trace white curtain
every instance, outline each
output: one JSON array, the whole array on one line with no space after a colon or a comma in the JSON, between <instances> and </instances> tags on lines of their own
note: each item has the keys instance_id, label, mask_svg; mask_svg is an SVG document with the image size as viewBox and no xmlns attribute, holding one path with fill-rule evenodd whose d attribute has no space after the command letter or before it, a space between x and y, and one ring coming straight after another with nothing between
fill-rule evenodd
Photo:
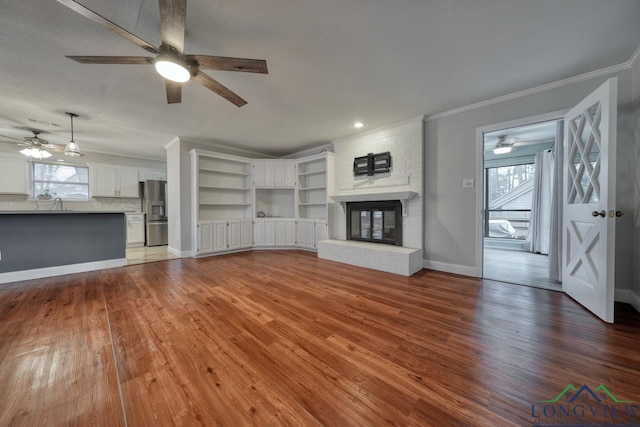
<instances>
[{"instance_id":1,"label":"white curtain","mask_svg":"<svg viewBox=\"0 0 640 427\"><path fill-rule=\"evenodd\" d=\"M561 249L562 245L562 198L563 146L564 146L563 139L563 121L557 121L556 140L554 148L555 158L554 172L552 182L552 206L551 215L550 234L549 257L548 261L549 278L553 280L562 281L561 267L562 263L561 257L562 253Z\"/></svg>"},{"instance_id":2,"label":"white curtain","mask_svg":"<svg viewBox=\"0 0 640 427\"><path fill-rule=\"evenodd\" d=\"M554 169L554 153L550 149L536 154L534 162L535 164L535 172L530 223L528 229L524 247L527 251L543 254L549 254L551 231L552 201Z\"/></svg>"}]
</instances>

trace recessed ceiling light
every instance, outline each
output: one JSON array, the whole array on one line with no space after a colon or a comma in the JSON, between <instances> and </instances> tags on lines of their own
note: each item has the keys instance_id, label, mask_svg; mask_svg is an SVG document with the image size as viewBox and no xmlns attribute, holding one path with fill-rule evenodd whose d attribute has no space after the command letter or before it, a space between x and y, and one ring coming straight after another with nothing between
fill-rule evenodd
<instances>
[{"instance_id":1,"label":"recessed ceiling light","mask_svg":"<svg viewBox=\"0 0 640 427\"><path fill-rule=\"evenodd\" d=\"M353 125L354 128L362 128L364 125L364 123L362 122L355 122Z\"/></svg>"}]
</instances>

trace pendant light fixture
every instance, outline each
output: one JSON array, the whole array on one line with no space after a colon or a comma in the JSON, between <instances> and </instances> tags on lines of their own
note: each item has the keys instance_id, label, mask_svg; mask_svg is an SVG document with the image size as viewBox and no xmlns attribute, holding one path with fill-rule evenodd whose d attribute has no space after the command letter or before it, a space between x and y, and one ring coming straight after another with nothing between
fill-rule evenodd
<instances>
[{"instance_id":1,"label":"pendant light fixture","mask_svg":"<svg viewBox=\"0 0 640 427\"><path fill-rule=\"evenodd\" d=\"M71 138L70 142L66 146L64 152L65 155L74 157L78 157L85 156L80 151L78 144L74 141L73 118L78 116L78 114L67 112L64 114L70 115L71 125Z\"/></svg>"}]
</instances>

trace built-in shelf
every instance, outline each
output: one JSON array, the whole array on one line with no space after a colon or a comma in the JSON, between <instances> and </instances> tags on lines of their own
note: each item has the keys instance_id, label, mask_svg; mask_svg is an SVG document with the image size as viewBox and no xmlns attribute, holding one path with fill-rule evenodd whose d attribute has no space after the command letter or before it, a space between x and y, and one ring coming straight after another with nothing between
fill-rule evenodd
<instances>
[{"instance_id":1,"label":"built-in shelf","mask_svg":"<svg viewBox=\"0 0 640 427\"><path fill-rule=\"evenodd\" d=\"M251 189L249 188L245 188L226 186L218 186L200 185L199 188L201 189L208 190L221 190L242 191L251 191Z\"/></svg>"},{"instance_id":2,"label":"built-in shelf","mask_svg":"<svg viewBox=\"0 0 640 427\"><path fill-rule=\"evenodd\" d=\"M297 175L302 176L306 176L310 175L321 174L326 173L326 170L314 170L316 171L302 172Z\"/></svg>"},{"instance_id":3,"label":"built-in shelf","mask_svg":"<svg viewBox=\"0 0 640 427\"><path fill-rule=\"evenodd\" d=\"M211 203L199 202L200 206L217 206L221 207L232 206L249 206L252 204L250 203Z\"/></svg>"},{"instance_id":4,"label":"built-in shelf","mask_svg":"<svg viewBox=\"0 0 640 427\"><path fill-rule=\"evenodd\" d=\"M321 190L326 189L326 186L314 186L316 187L299 188L300 191L304 191Z\"/></svg>"},{"instance_id":5,"label":"built-in shelf","mask_svg":"<svg viewBox=\"0 0 640 427\"><path fill-rule=\"evenodd\" d=\"M326 202L321 202L317 203L299 203L300 206L315 206L326 205Z\"/></svg>"},{"instance_id":6,"label":"built-in shelf","mask_svg":"<svg viewBox=\"0 0 640 427\"><path fill-rule=\"evenodd\" d=\"M250 173L240 172L231 171L219 169L203 167L199 167L199 170L202 172L217 173L231 175L246 176L250 176L251 174Z\"/></svg>"}]
</instances>

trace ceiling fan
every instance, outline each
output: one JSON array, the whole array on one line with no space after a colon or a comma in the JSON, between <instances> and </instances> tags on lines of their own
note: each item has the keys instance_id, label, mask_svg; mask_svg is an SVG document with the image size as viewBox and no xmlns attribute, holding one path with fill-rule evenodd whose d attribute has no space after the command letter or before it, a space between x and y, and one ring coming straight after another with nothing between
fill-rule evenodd
<instances>
[{"instance_id":1,"label":"ceiling fan","mask_svg":"<svg viewBox=\"0 0 640 427\"><path fill-rule=\"evenodd\" d=\"M544 139L536 140L520 141L518 137L508 137L508 135L498 135L498 141L494 147L489 147L485 148L485 151L489 151L492 150L494 154L505 154L511 152L514 147L522 146L539 144L541 143L550 142L550 140Z\"/></svg>"},{"instance_id":2,"label":"ceiling fan","mask_svg":"<svg viewBox=\"0 0 640 427\"><path fill-rule=\"evenodd\" d=\"M154 46L84 6L73 0L56 0L60 3L95 22L115 32L156 57L136 56L68 56L66 57L83 64L154 64L157 72L165 78L167 99L168 104L181 102L182 83L192 79L239 107L244 106L247 102L235 93L203 72L201 70L220 70L268 74L266 60L247 59L202 55L185 55L184 50L184 41L186 21L186 0L159 0L160 12L160 28L162 43L158 49Z\"/></svg>"},{"instance_id":3,"label":"ceiling fan","mask_svg":"<svg viewBox=\"0 0 640 427\"><path fill-rule=\"evenodd\" d=\"M19 152L26 156L39 159L44 159L50 157L52 152L65 152L65 145L52 144L38 136L41 132L35 129L30 129L34 136L20 139L2 135L0 137L14 140L18 142L12 142L0 141L0 142L10 144L26 147Z\"/></svg>"}]
</instances>

